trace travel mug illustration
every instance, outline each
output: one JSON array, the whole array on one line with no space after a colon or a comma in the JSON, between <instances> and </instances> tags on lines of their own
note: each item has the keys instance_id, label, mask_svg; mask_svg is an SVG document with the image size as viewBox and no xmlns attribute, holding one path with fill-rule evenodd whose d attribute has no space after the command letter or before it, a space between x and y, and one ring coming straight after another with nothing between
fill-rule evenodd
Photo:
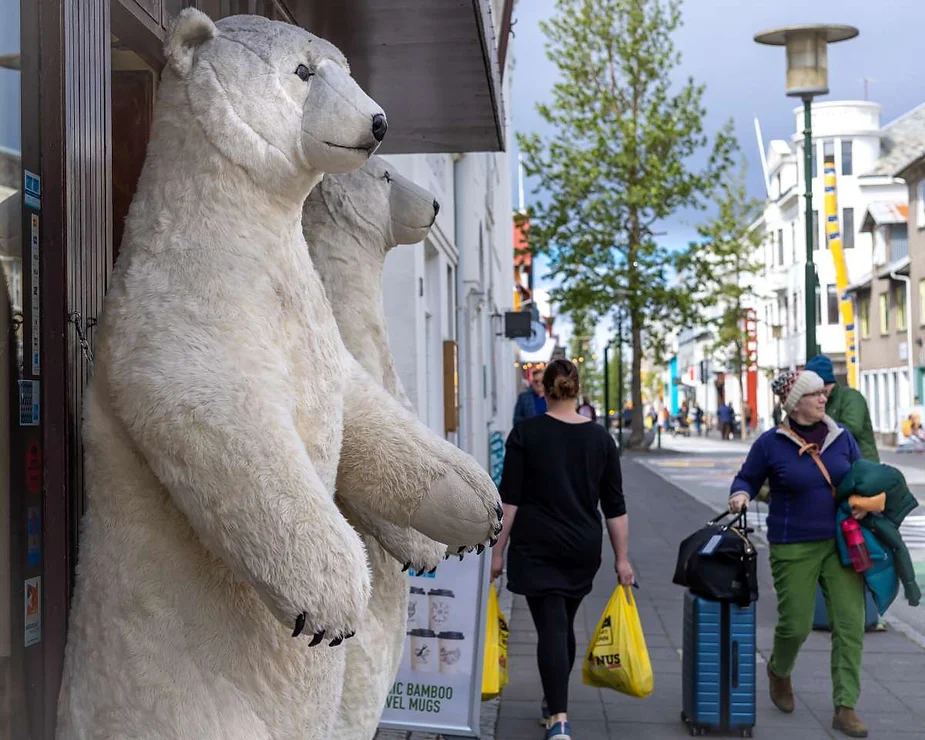
<instances>
[{"instance_id":1,"label":"travel mug illustration","mask_svg":"<svg viewBox=\"0 0 925 740\"><path fill-rule=\"evenodd\" d=\"M411 642L411 670L419 672L434 672L438 670L437 642L436 635L432 630L422 629L415 629L410 632Z\"/></svg>"},{"instance_id":2,"label":"travel mug illustration","mask_svg":"<svg viewBox=\"0 0 925 740\"><path fill-rule=\"evenodd\" d=\"M438 636L439 658L439 672L443 674L449 674L453 675L458 673L461 667L462 661L461 662L464 636L461 632L441 632Z\"/></svg>"},{"instance_id":3,"label":"travel mug illustration","mask_svg":"<svg viewBox=\"0 0 925 740\"><path fill-rule=\"evenodd\" d=\"M427 622L428 599L424 589L417 587L411 587L407 610L408 619L406 627L410 630L421 628L427 628Z\"/></svg>"},{"instance_id":4,"label":"travel mug illustration","mask_svg":"<svg viewBox=\"0 0 925 740\"><path fill-rule=\"evenodd\" d=\"M445 631L452 627L452 623L454 596L453 591L444 589L431 589L428 594L429 600L429 628L435 632Z\"/></svg>"}]
</instances>

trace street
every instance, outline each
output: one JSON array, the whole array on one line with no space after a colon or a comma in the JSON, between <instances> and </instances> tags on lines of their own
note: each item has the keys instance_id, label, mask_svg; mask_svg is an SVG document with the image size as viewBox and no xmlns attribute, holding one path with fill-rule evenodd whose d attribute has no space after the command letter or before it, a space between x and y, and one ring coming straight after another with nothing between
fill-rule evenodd
<instances>
[{"instance_id":1,"label":"street","mask_svg":"<svg viewBox=\"0 0 925 740\"><path fill-rule=\"evenodd\" d=\"M635 594L655 677L655 692L646 699L630 698L609 690L592 689L581 684L580 657L572 674L569 715L576 738L594 740L685 737L688 733L680 720L681 690L682 589L671 582L679 541L723 506L736 457L740 459L745 448L740 444L677 439L677 449L668 450L664 439L662 452L626 455L623 466L631 533L630 551L640 588ZM832 710L829 671L830 635L814 632L803 647L793 677L797 708L791 716L779 713L769 702L765 665L772 646L776 607L765 547L758 541L759 555L757 715L755 738L776 738L785 733L788 740L810 740L838 737L830 728ZM925 738L925 679L920 671L925 661L925 645L916 644L892 628L886 632L868 634L865 639L862 694L857 710L870 728L870 737L884 740ZM511 633L509 650L510 682L502 696L496 740L532 740L543 736L537 722L542 691L536 666L535 633L524 601L516 596L510 616ZM575 623L580 653L584 650L616 582L612 556L605 544L604 561L591 594L584 601Z\"/></svg>"}]
</instances>

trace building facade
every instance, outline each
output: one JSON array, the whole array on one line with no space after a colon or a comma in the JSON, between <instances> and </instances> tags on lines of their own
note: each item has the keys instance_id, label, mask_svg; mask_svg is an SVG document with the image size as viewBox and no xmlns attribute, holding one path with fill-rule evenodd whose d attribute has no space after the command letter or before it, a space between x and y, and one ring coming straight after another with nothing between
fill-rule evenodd
<instances>
[{"instance_id":1,"label":"building facade","mask_svg":"<svg viewBox=\"0 0 925 740\"><path fill-rule=\"evenodd\" d=\"M834 157L836 180L838 221L849 285L870 272L875 246L874 234L862 227L869 210L882 203L903 207L907 200L906 184L894 174L877 166L904 135L904 117L881 126L879 104L865 101L835 101L814 104L812 112L813 138L812 168L814 260L818 281L814 295L818 350L832 359L841 382L847 377L845 328L840 312L835 260L827 245L823 168L826 157ZM759 379L757 397L758 417L768 423L774 403L769 382L779 370L802 367L806 362L805 291L806 232L802 111L802 107L793 110L796 127L790 141L775 140L770 143L767 156L768 198L759 226L765 234L758 261L764 266L757 282L758 297L754 306L757 315Z\"/></svg>"},{"instance_id":2,"label":"building facade","mask_svg":"<svg viewBox=\"0 0 925 740\"><path fill-rule=\"evenodd\" d=\"M462 222L480 212L486 263L504 248L494 229L510 236L510 204L497 192L488 206L456 199L457 182L466 181L465 192L504 155L465 154L460 158L442 153L502 152L508 130L502 88L513 0L480 0L443 4L417 0L355 0L349 10L325 0L0 0L0 265L3 269L0 321L5 339L1 344L0 443L0 738L53 739L74 571L80 544L79 524L84 505L81 424L82 394L92 370L94 328L121 239L122 227L144 159L169 24L183 7L194 5L215 19L235 14L257 14L304 27L338 45L350 61L354 77L389 114L389 133L379 153L388 156L428 154L436 158L417 160L407 176L451 193L431 243L394 255L413 262L413 273L389 269L410 288L401 305L389 304L393 327L412 315L413 343L393 342L404 379L423 417L437 430L453 415L456 394L443 406L439 378L453 347L444 343L471 334L482 355L460 353L459 384L478 383L487 357L499 347L487 341L486 315L511 301L510 253L480 286L496 280L497 302L486 301L479 319L460 324L460 282L477 273L479 228ZM482 411L474 425L488 424ZM471 449L488 448L477 439Z\"/></svg>"},{"instance_id":3,"label":"building facade","mask_svg":"<svg viewBox=\"0 0 925 740\"><path fill-rule=\"evenodd\" d=\"M907 134L880 163L878 168L906 180L908 204L877 203L870 208L861 227L873 235L875 247L870 271L850 287L858 315L860 389L868 400L874 431L882 442L892 444L897 442L903 422L920 407L924 398L925 354L922 347L925 340L925 194L925 107L912 112L905 120Z\"/></svg>"}]
</instances>

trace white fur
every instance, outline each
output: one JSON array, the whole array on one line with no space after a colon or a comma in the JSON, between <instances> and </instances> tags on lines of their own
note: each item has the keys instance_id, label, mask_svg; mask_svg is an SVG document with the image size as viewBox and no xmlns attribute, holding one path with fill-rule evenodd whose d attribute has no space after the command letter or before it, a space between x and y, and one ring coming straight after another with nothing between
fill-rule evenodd
<instances>
[{"instance_id":1,"label":"white fur","mask_svg":"<svg viewBox=\"0 0 925 740\"><path fill-rule=\"evenodd\" d=\"M294 26L245 15L221 20L211 37L199 12L186 10L167 46L190 60L165 69L149 148L99 327L95 372L84 407L87 498L57 723L58 738L119 738L249 740L330 738L344 671L344 648L308 645L312 633L324 629L329 639L361 625L370 590L365 547L332 500L341 465L379 475L376 495L356 484L356 503L396 519L422 520L431 530L484 539L492 531L491 497L478 480L460 485L462 471L433 462L420 424L371 380L345 348L301 232L301 204L323 173L360 167L376 147L370 119L381 110L350 80L344 59L332 45ZM469 502L470 526L454 527L425 503L448 489ZM290 636L298 614L306 613L303 636ZM300 63L315 71L306 83L294 73ZM409 479L417 486L413 498L404 491Z\"/></svg>"},{"instance_id":2,"label":"white fur","mask_svg":"<svg viewBox=\"0 0 925 740\"><path fill-rule=\"evenodd\" d=\"M346 345L371 376L407 407L412 407L397 375L389 346L382 297L382 274L387 252L399 244L422 242L436 218L435 197L404 178L375 155L364 167L350 174L327 177L310 195L303 212L303 227L312 259L320 275ZM372 589L369 607L362 628L348 645L345 680L335 735L339 740L370 740L374 735L402 657L407 621L408 581L398 563L411 563L418 572L436 567L444 557L446 547L409 528L400 527L351 508L340 491L339 498L348 519L359 529L369 556Z\"/></svg>"}]
</instances>

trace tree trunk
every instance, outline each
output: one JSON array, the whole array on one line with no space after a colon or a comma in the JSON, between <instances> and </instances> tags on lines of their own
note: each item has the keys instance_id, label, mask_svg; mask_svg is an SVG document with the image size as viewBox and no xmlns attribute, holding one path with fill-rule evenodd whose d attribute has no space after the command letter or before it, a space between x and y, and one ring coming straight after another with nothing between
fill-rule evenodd
<instances>
[{"instance_id":1,"label":"tree trunk","mask_svg":"<svg viewBox=\"0 0 925 740\"><path fill-rule=\"evenodd\" d=\"M633 406L632 411L632 430L629 442L630 447L638 446L643 442L645 432L643 421L642 387L641 368L643 354L641 336L642 332L641 317L636 309L630 311L631 322L632 352L631 393Z\"/></svg>"},{"instance_id":2,"label":"tree trunk","mask_svg":"<svg viewBox=\"0 0 925 740\"><path fill-rule=\"evenodd\" d=\"M744 377L744 367L740 362L738 376L738 381L740 396L741 417L740 430L740 438L743 440L747 439L747 428L746 405L744 389L745 388Z\"/></svg>"}]
</instances>

